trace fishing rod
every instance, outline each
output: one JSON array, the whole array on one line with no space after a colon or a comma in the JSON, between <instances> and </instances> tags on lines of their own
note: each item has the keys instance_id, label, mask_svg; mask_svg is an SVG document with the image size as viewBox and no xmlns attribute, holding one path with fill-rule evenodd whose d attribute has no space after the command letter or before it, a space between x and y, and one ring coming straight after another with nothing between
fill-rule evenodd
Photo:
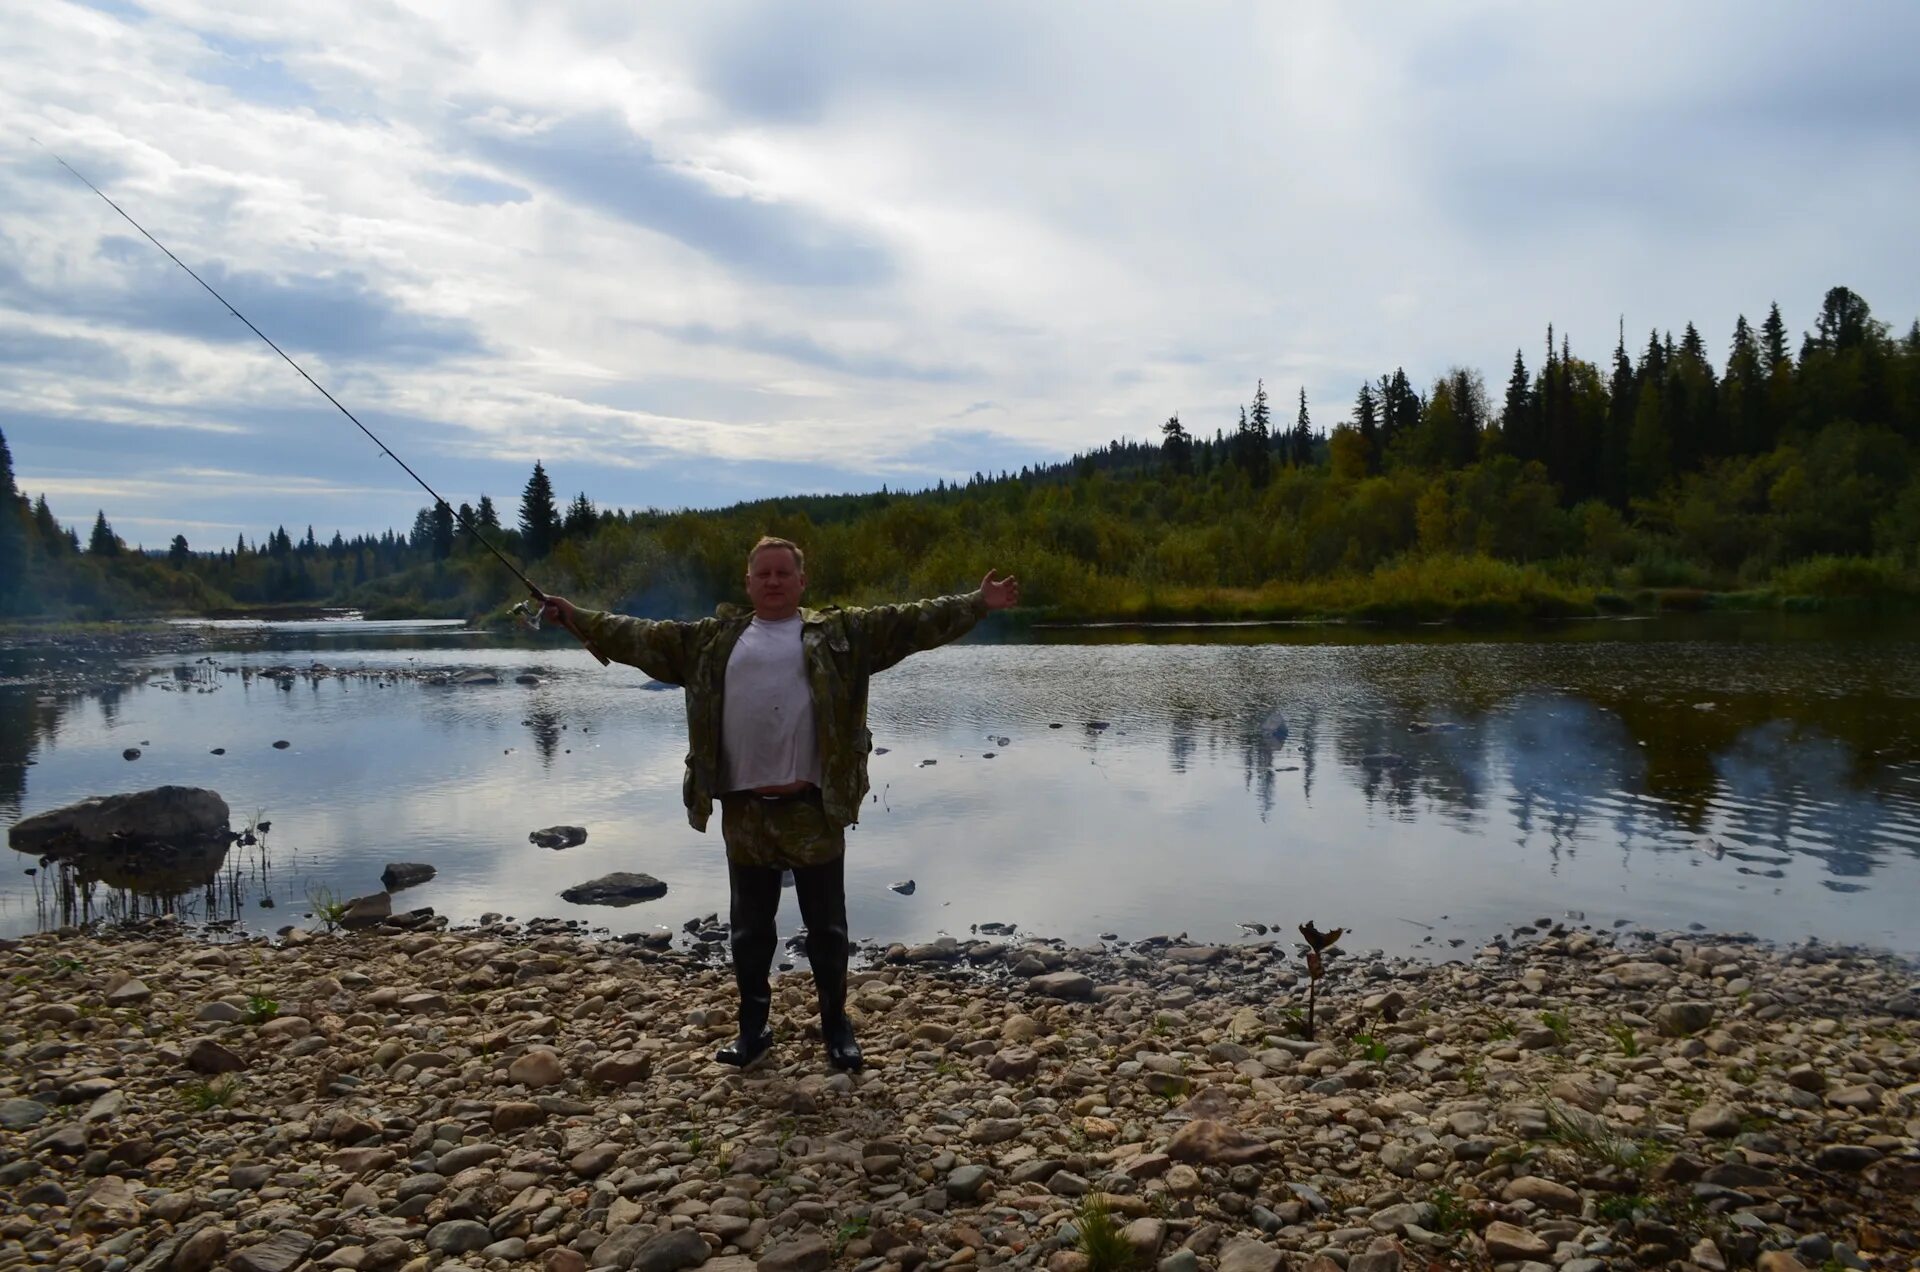
<instances>
[{"instance_id":1,"label":"fishing rod","mask_svg":"<svg viewBox=\"0 0 1920 1272\"><path fill-rule=\"evenodd\" d=\"M239 310L96 185L37 139L31 139L72 175L91 190L188 275L278 355L434 499L436 507L445 509L460 521L463 530L489 550L528 590L534 601L543 604L549 598L527 575L480 531L469 516L456 509L297 362ZM603 666L611 661L566 614L559 620ZM533 609L535 623L541 610Z\"/></svg>"}]
</instances>

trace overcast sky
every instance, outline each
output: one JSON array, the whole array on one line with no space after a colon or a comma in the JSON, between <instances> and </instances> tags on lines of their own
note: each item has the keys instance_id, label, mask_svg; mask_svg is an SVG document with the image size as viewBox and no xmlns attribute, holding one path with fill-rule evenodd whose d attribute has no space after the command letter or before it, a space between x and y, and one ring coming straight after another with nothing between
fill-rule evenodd
<instances>
[{"instance_id":1,"label":"overcast sky","mask_svg":"<svg viewBox=\"0 0 1920 1272\"><path fill-rule=\"evenodd\" d=\"M1402 364L1420 385L1458 363L1501 383L1520 345L1533 365L1549 320L1597 361L1624 315L1630 345L1695 320L1719 362L1738 312L1757 321L1775 299L1798 333L1829 285L1851 285L1901 330L1920 312L1919 4L1562 5L967 3L226 3L32 0L0 22L0 416L22 487L83 524L101 507L128 540L214 547L273 528L404 529L425 497L286 366L28 139L35 136L100 184L457 502L487 491L509 514L537 457L565 499L583 489L601 506L705 506L774 493L910 486L1048 459L1118 436L1147 437L1173 411L1197 432L1231 425L1261 376L1285 420L1304 387L1318 427L1344 419L1360 381Z\"/></svg>"}]
</instances>

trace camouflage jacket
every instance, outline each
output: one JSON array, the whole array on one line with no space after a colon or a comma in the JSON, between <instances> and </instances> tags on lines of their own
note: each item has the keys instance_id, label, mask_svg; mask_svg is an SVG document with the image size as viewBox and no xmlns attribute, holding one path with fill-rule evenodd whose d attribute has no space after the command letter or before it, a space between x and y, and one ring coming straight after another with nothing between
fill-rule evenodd
<instances>
[{"instance_id":1,"label":"camouflage jacket","mask_svg":"<svg viewBox=\"0 0 1920 1272\"><path fill-rule=\"evenodd\" d=\"M987 611L979 591L969 594L873 608L801 609L803 655L812 692L823 776L822 801L827 816L837 827L853 824L868 790L868 756L873 746L867 719L869 677L896 664L912 653L934 648L963 636ZM722 778L721 743L725 672L735 644L752 617L750 609L723 604L712 618L692 622L647 620L583 609L577 611L581 629L609 658L635 666L659 681L684 687L689 731L683 794L692 827L705 831Z\"/></svg>"}]
</instances>

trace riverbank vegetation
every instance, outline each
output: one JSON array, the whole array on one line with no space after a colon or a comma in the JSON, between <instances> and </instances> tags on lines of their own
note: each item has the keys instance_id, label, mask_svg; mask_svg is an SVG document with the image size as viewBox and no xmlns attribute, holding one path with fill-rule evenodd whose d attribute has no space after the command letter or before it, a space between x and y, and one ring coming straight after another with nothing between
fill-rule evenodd
<instances>
[{"instance_id":1,"label":"riverbank vegetation","mask_svg":"<svg viewBox=\"0 0 1920 1272\"><path fill-rule=\"evenodd\" d=\"M168 554L126 552L101 513L87 546L3 478L14 517L0 519L0 561L11 611L95 614L230 604L338 603L382 615L476 616L516 596L511 576L460 528L473 523L530 566L548 589L643 615L687 615L736 594L744 545L766 532L805 543L815 598L861 603L970 587L989 563L1020 572L1030 601L1056 619L1357 617L1384 621L1509 620L1614 611L1734 605L1906 604L1920 597L1920 321L1896 337L1850 289L1833 288L1795 351L1776 305L1757 328L1740 316L1719 370L1697 330L1651 334L1635 354L1622 337L1606 363L1586 362L1550 329L1534 368L1521 350L1497 395L1473 369L1453 368L1420 393L1401 369L1362 384L1332 430L1317 428L1303 393L1289 423L1278 421L1263 382L1231 426L1206 431L1169 417L1151 442L1119 441L1059 463L906 493L798 496L705 511L600 512L584 492L562 510L544 468L537 465L507 526L484 495L476 507L421 509L410 532L323 541L277 529L263 540L203 553L177 538Z\"/></svg>"}]
</instances>

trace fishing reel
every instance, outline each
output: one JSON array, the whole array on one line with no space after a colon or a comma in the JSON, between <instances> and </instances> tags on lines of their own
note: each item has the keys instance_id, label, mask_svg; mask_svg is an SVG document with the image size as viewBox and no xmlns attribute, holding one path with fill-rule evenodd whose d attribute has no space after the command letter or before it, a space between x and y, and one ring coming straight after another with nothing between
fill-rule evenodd
<instances>
[{"instance_id":1,"label":"fishing reel","mask_svg":"<svg viewBox=\"0 0 1920 1272\"><path fill-rule=\"evenodd\" d=\"M530 598L522 600L510 608L509 612L514 615L521 627L530 632L539 632L542 628L543 603Z\"/></svg>"}]
</instances>

